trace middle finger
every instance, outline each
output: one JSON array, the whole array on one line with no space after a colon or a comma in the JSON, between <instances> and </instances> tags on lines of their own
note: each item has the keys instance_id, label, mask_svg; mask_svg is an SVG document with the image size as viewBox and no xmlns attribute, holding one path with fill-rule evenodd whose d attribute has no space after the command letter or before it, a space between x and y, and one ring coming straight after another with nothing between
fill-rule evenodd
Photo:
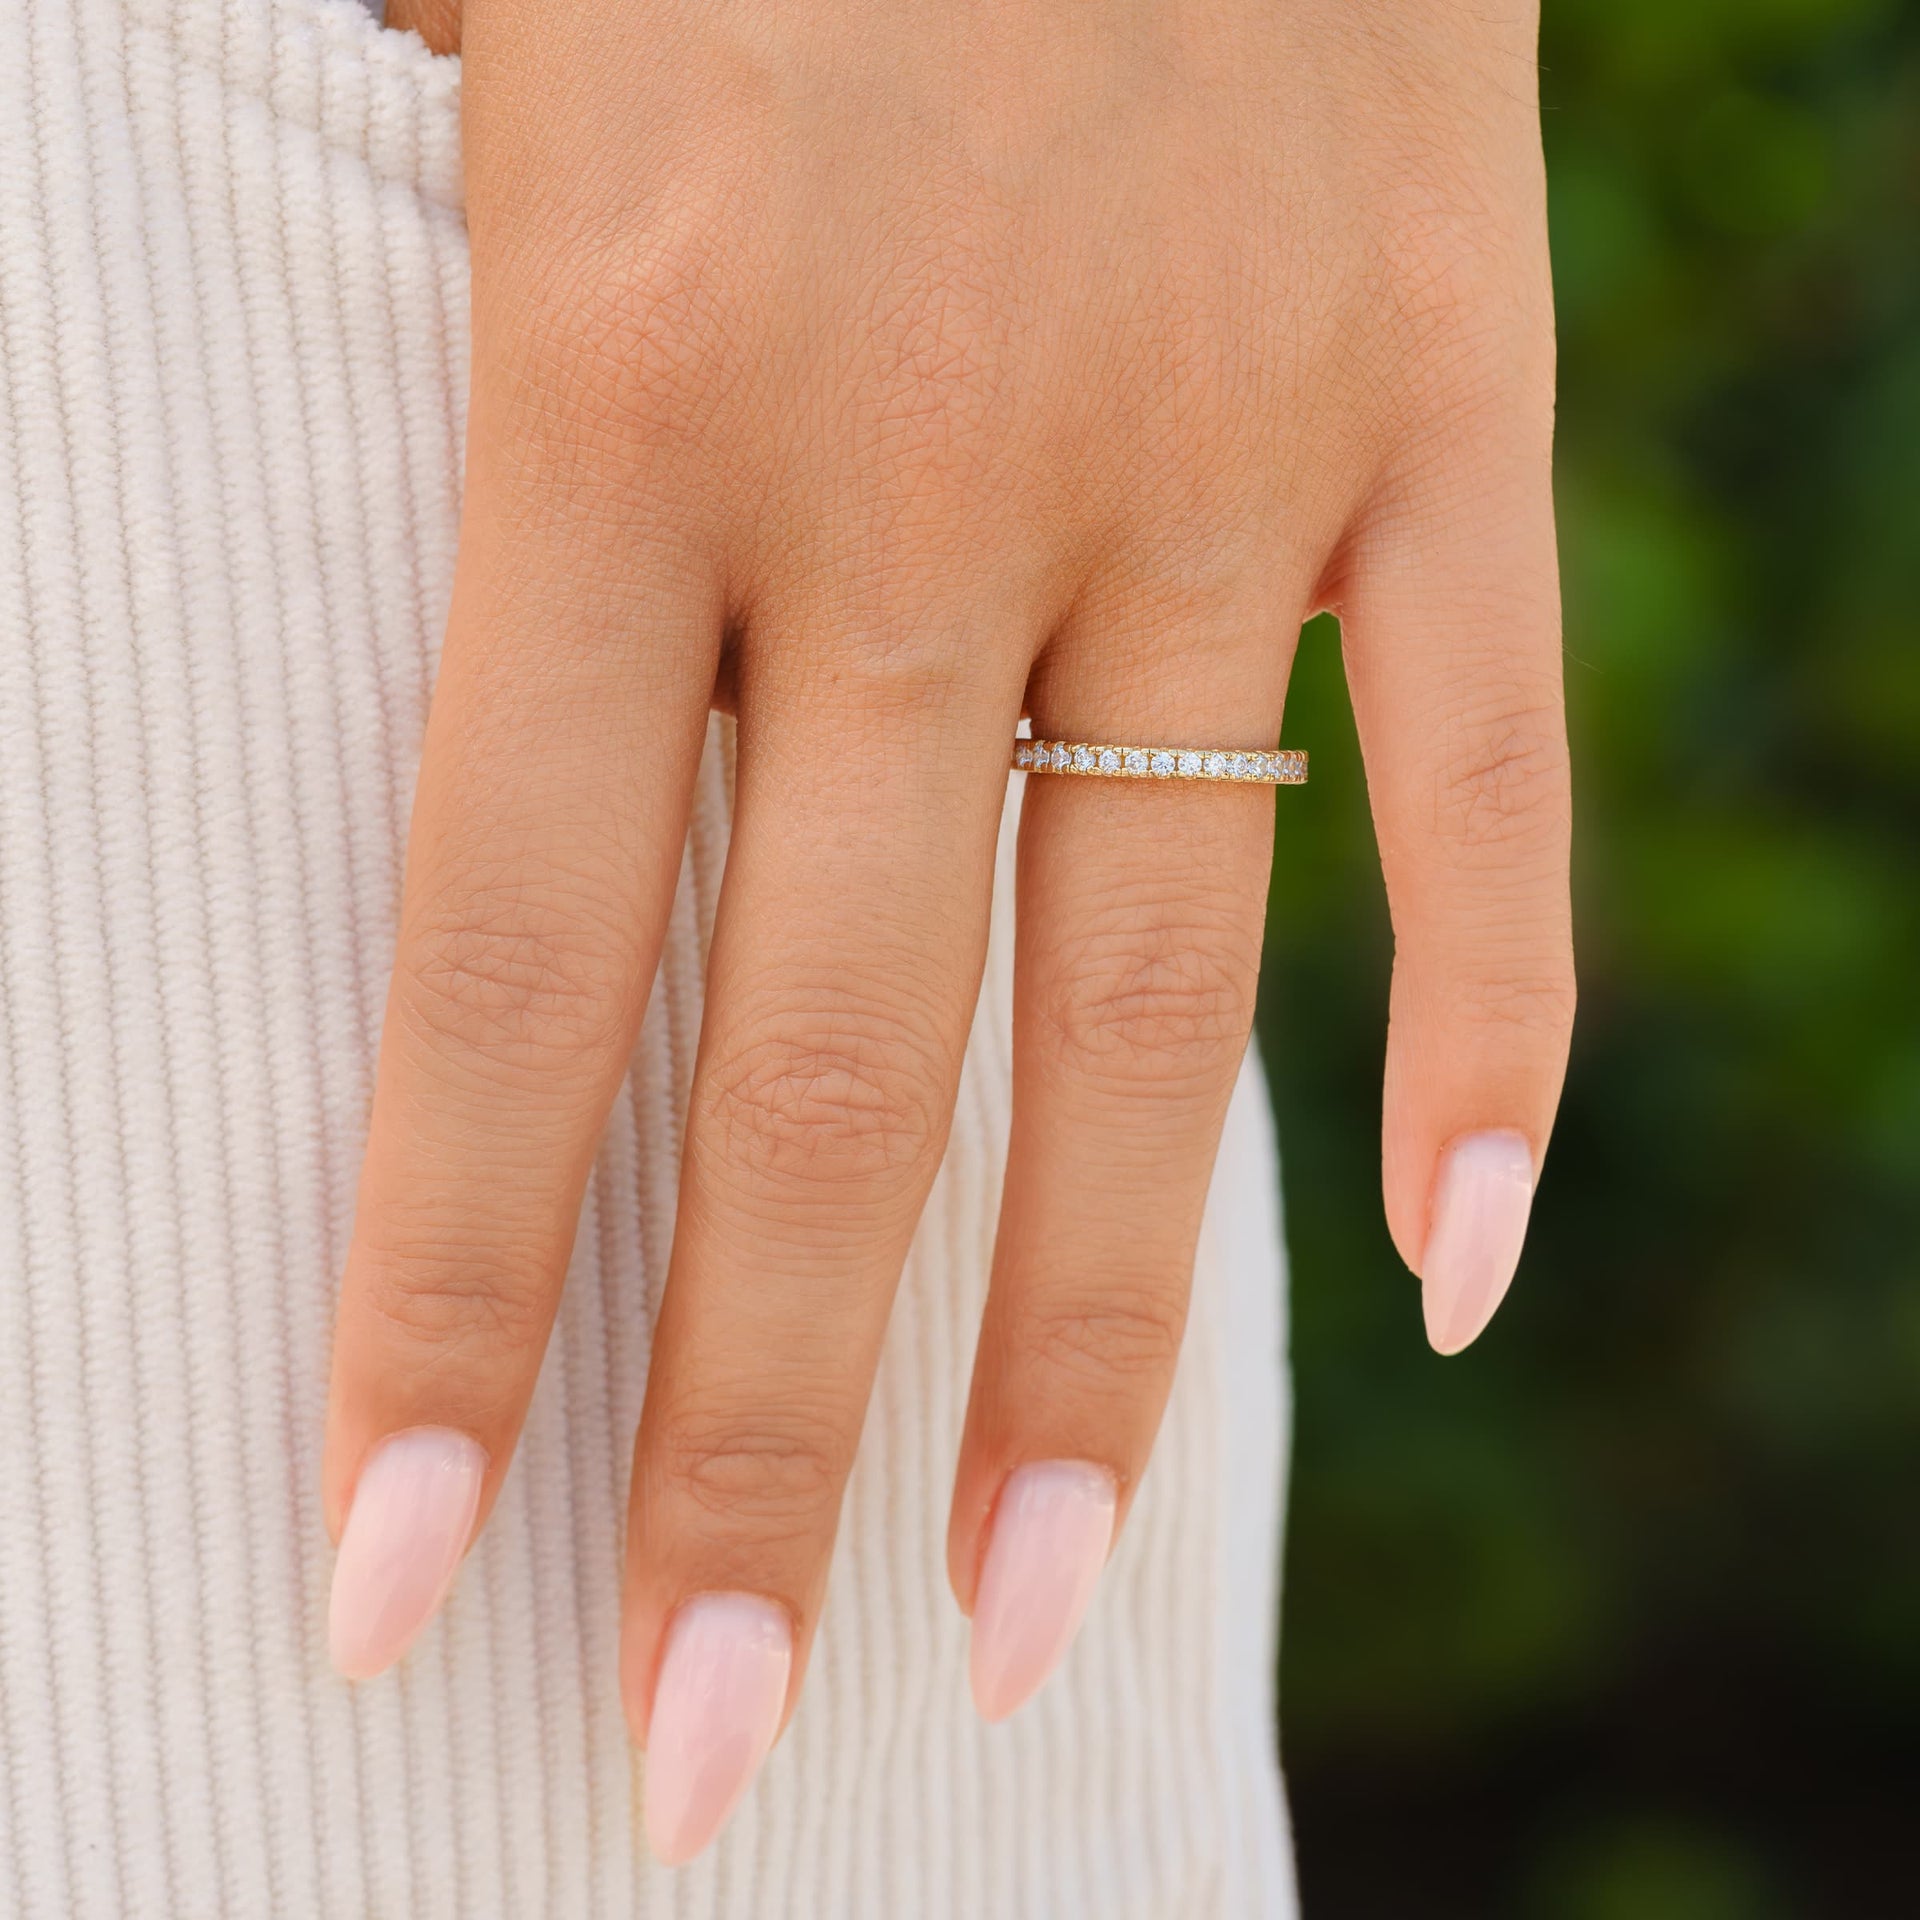
<instances>
[{"instance_id":1,"label":"middle finger","mask_svg":"<svg viewBox=\"0 0 1920 1920\"><path fill-rule=\"evenodd\" d=\"M648 1743L647 1826L661 1857L684 1860L712 1837L771 1743L795 1690L822 1593L836 1520L895 1286L945 1140L985 952L993 854L1025 664L1006 645L1019 615L978 605L917 610L893 623L818 605L762 620L740 654L737 818L709 964L709 998L690 1106L675 1242L634 1460L622 1668L630 1718ZM821 646L822 627L841 629L835 649Z\"/></svg>"}]
</instances>

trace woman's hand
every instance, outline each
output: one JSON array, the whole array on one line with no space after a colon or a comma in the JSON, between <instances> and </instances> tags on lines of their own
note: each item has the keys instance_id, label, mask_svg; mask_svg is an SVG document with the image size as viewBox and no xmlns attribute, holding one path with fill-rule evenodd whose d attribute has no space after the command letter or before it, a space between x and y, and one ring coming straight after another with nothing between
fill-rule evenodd
<instances>
[{"instance_id":1,"label":"woman's hand","mask_svg":"<svg viewBox=\"0 0 1920 1920\"><path fill-rule=\"evenodd\" d=\"M584 9L550 0L469 0L463 31L475 366L460 560L414 819L400 942L336 1354L326 1498L342 1543L333 1621L335 1658L354 1675L388 1665L431 1611L504 1476L547 1338L595 1145L632 1047L668 915L709 703L738 708L738 802L687 1128L678 1230L633 1464L623 1674L632 1727L650 1741L649 1828L670 1860L711 1838L796 1696L891 1294L942 1149L986 944L990 867L1016 721L1071 739L1271 746L1302 617L1339 610L1397 934L1383 1142L1388 1216L1443 1352L1475 1337L1511 1276L1561 1082L1571 1013L1567 790L1549 482L1553 363L1531 6L1248 0L662 0ZM1204 1191L1253 1012L1272 824L1270 789L1044 778L1031 784L1021 833L1013 1129L997 1252L951 1516L950 1577L975 1626L975 1695L997 1717L1037 1686L1071 1634L1146 1460L1174 1368Z\"/></svg>"}]
</instances>

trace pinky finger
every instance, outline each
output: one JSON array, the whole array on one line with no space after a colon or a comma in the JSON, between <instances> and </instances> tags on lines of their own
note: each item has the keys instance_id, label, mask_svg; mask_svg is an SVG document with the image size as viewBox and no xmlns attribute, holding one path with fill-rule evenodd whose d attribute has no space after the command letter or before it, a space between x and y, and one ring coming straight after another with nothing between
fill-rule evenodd
<instances>
[{"instance_id":1,"label":"pinky finger","mask_svg":"<svg viewBox=\"0 0 1920 1920\"><path fill-rule=\"evenodd\" d=\"M1389 1224L1402 1255L1422 1280L1427 1333L1437 1352L1454 1354L1479 1336L1502 1300L1516 1268L1565 1071L1575 996L1569 902L1570 782L1564 719L1548 427L1490 424L1413 467L1376 506L1355 541L1340 592L1349 672L1389 897L1395 948L1383 1121L1384 1185Z\"/></svg>"}]
</instances>

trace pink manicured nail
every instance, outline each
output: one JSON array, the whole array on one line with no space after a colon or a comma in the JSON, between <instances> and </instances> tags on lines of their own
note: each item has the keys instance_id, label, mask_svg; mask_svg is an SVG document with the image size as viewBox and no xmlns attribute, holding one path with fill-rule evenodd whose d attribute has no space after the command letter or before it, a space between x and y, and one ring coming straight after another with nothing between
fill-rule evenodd
<instances>
[{"instance_id":1,"label":"pink manicured nail","mask_svg":"<svg viewBox=\"0 0 1920 1920\"><path fill-rule=\"evenodd\" d=\"M1019 1468L1007 1479L997 1505L976 1596L971 1647L971 1682L976 1708L987 1721L1001 1721L1023 1704L1047 1679L1075 1636L1105 1565L1113 1534L1116 1498L1114 1479L1100 1468L1082 1462L1043 1462Z\"/></svg>"},{"instance_id":2,"label":"pink manicured nail","mask_svg":"<svg viewBox=\"0 0 1920 1920\"><path fill-rule=\"evenodd\" d=\"M649 1843L656 1856L667 1865L681 1865L705 1848L728 1819L769 1751L780 1725L792 1665L793 1629L784 1608L746 1593L721 1593L697 1596L681 1606L669 1626L647 1733L645 1816Z\"/></svg>"},{"instance_id":3,"label":"pink manicured nail","mask_svg":"<svg viewBox=\"0 0 1920 1920\"><path fill-rule=\"evenodd\" d=\"M332 1662L347 1679L369 1679L397 1661L443 1602L471 1537L487 1465L486 1453L471 1437L453 1430L427 1427L401 1431L380 1444L363 1464L341 1541L331 1589L329 1633Z\"/></svg>"},{"instance_id":4,"label":"pink manicured nail","mask_svg":"<svg viewBox=\"0 0 1920 1920\"><path fill-rule=\"evenodd\" d=\"M1487 1132L1461 1137L1445 1152L1434 1187L1427 1241L1421 1263L1425 1322L1431 1346L1442 1355L1457 1354L1480 1335L1503 1299L1516 1270L1526 1232L1536 1179L1531 1150L1524 1136L1511 1132Z\"/></svg>"}]
</instances>

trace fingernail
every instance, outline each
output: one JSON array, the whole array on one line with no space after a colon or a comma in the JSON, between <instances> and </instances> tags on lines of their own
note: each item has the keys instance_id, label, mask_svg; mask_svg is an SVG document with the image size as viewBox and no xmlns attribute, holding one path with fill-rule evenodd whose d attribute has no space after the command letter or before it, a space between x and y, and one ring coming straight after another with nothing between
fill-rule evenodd
<instances>
[{"instance_id":1,"label":"fingernail","mask_svg":"<svg viewBox=\"0 0 1920 1920\"><path fill-rule=\"evenodd\" d=\"M1504 1297L1516 1270L1526 1232L1535 1183L1532 1151L1523 1135L1505 1131L1474 1134L1459 1139L1445 1153L1435 1182L1427 1239L1421 1265L1425 1322L1431 1346L1442 1355L1457 1354L1480 1335Z\"/></svg>"},{"instance_id":2,"label":"fingernail","mask_svg":"<svg viewBox=\"0 0 1920 1920\"><path fill-rule=\"evenodd\" d=\"M471 1437L450 1429L426 1427L401 1431L377 1446L363 1465L340 1543L330 1596L329 1635L332 1662L345 1677L358 1680L375 1676L397 1661L443 1602L471 1537L487 1465L486 1453Z\"/></svg>"},{"instance_id":3,"label":"fingernail","mask_svg":"<svg viewBox=\"0 0 1920 1920\"><path fill-rule=\"evenodd\" d=\"M1023 1704L1051 1674L1076 1634L1102 1572L1112 1540L1116 1503L1115 1483L1109 1473L1088 1463L1059 1461L1026 1465L1008 1477L995 1511L976 1596L971 1647L971 1682L976 1708L987 1721L1001 1721Z\"/></svg>"},{"instance_id":4,"label":"fingernail","mask_svg":"<svg viewBox=\"0 0 1920 1920\"><path fill-rule=\"evenodd\" d=\"M764 1598L736 1593L700 1595L680 1606L669 1627L647 1733L645 1816L649 1845L664 1864L681 1865L706 1847L728 1819L769 1751L781 1721L792 1663L793 1627L785 1610Z\"/></svg>"}]
</instances>

